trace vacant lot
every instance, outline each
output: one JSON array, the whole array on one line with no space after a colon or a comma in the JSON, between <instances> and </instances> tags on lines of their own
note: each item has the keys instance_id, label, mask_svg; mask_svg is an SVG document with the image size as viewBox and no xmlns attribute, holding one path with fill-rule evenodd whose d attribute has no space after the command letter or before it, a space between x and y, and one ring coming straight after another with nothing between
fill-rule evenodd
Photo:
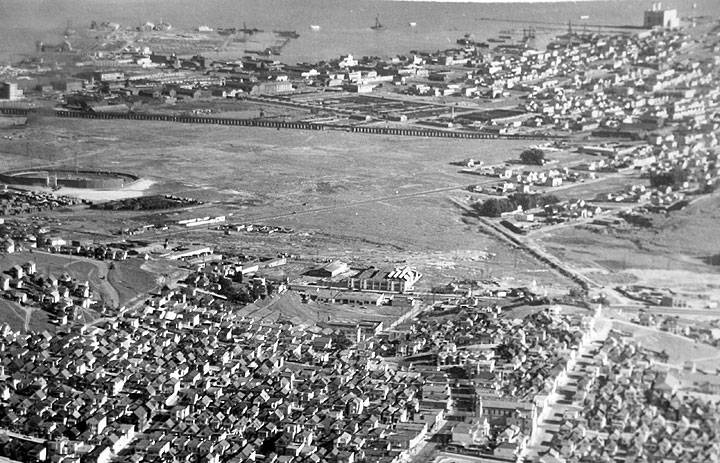
<instances>
[{"instance_id":1,"label":"vacant lot","mask_svg":"<svg viewBox=\"0 0 720 463\"><path fill-rule=\"evenodd\" d=\"M612 327L625 332L631 332L634 340L644 348L657 352L664 352L669 355L667 363L674 366L682 367L685 361L694 361L699 368L703 369L709 367L711 371L715 369L720 358L720 349L707 344L697 342L689 338L662 331L656 328L642 326L618 320L613 320Z\"/></svg>"},{"instance_id":2,"label":"vacant lot","mask_svg":"<svg viewBox=\"0 0 720 463\"><path fill-rule=\"evenodd\" d=\"M720 234L715 232L720 219L720 195L712 195L701 199L684 210L671 213L667 216L653 215L654 228L632 228L626 231L601 234L578 228L566 228L544 235L544 244L553 253L565 259L599 282L607 284L633 283L672 288L679 291L706 292L720 298L720 266L714 265L711 256L717 254L720 247Z\"/></svg>"},{"instance_id":3,"label":"vacant lot","mask_svg":"<svg viewBox=\"0 0 720 463\"><path fill-rule=\"evenodd\" d=\"M184 215L232 214L232 221L288 226L308 235L277 237L240 235L222 236L217 233L193 232L182 238L215 243L262 255L276 250L377 262L387 260L392 262L407 261L422 268L429 266L425 273L439 276L443 282L457 278L492 276L530 285L533 280L549 285L564 280L478 231L478 226L465 218L447 198L467 196L463 188L474 181L449 162L473 157L492 165L518 156L531 142L499 140L451 140L409 137L368 136L334 131L314 132L151 122L68 120L49 118L31 124L22 134L40 144L45 139L56 152L43 151L34 161L24 157L25 141L17 142L8 158L14 165L54 161L89 168L130 171L156 182L147 193L172 193L205 201L206 205ZM101 211L82 211L62 216L63 230L100 234L143 222L155 222L162 216L143 213L105 213ZM471 256L487 251L497 254L496 258L481 262ZM452 263L455 256L469 256Z\"/></svg>"},{"instance_id":4,"label":"vacant lot","mask_svg":"<svg viewBox=\"0 0 720 463\"><path fill-rule=\"evenodd\" d=\"M408 310L406 309L388 306L362 306L318 303L314 302L302 302L300 295L296 292L290 291L285 293L245 307L236 311L240 314L266 320L288 320L297 324L313 324L321 322L346 322L369 321L383 321L389 324Z\"/></svg>"}]
</instances>

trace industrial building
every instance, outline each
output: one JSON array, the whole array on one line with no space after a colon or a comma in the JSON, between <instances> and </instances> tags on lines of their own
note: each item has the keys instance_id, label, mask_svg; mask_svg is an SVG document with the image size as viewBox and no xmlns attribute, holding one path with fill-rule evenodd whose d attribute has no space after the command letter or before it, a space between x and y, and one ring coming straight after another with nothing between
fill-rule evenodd
<instances>
[{"instance_id":1,"label":"industrial building","mask_svg":"<svg viewBox=\"0 0 720 463\"><path fill-rule=\"evenodd\" d=\"M423 275L410 267L405 267L386 269L379 269L371 267L362 271L348 280L348 288L354 290L368 290L394 292L402 293L413 289L414 285Z\"/></svg>"},{"instance_id":2,"label":"industrial building","mask_svg":"<svg viewBox=\"0 0 720 463\"><path fill-rule=\"evenodd\" d=\"M676 9L662 10L662 3L654 3L651 9L644 12L644 27L649 29L657 27L673 29L679 27L680 23L679 17Z\"/></svg>"},{"instance_id":3,"label":"industrial building","mask_svg":"<svg viewBox=\"0 0 720 463\"><path fill-rule=\"evenodd\" d=\"M358 305L373 306L379 306L385 304L389 300L381 293L371 293L361 292L341 291L330 289L319 288L314 292L307 293L309 298L318 302L332 304Z\"/></svg>"},{"instance_id":4,"label":"industrial building","mask_svg":"<svg viewBox=\"0 0 720 463\"><path fill-rule=\"evenodd\" d=\"M331 278L340 275L349 271L349 267L347 263L342 262L336 260L326 265L319 269L317 273L322 276Z\"/></svg>"}]
</instances>

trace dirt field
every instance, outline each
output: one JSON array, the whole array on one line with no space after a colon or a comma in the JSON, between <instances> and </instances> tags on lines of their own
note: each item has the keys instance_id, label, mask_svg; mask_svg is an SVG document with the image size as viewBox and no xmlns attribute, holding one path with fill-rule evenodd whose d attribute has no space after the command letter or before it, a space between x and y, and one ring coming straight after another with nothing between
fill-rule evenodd
<instances>
[{"instance_id":1,"label":"dirt field","mask_svg":"<svg viewBox=\"0 0 720 463\"><path fill-rule=\"evenodd\" d=\"M669 365L682 367L685 361L694 361L699 369L709 368L713 372L720 361L720 349L709 345L697 342L689 338L662 331L656 328L642 326L618 320L613 320L613 328L632 333L635 340L643 347L653 351L660 352L665 351L669 356L668 361Z\"/></svg>"},{"instance_id":2,"label":"dirt field","mask_svg":"<svg viewBox=\"0 0 720 463\"><path fill-rule=\"evenodd\" d=\"M330 321L337 322L373 321L380 321L391 322L404 313L406 309L389 306L364 306L328 304L313 302L302 303L299 293L293 292L288 292L281 295L250 305L238 310L239 314L265 320L288 320L297 324L311 324Z\"/></svg>"},{"instance_id":3,"label":"dirt field","mask_svg":"<svg viewBox=\"0 0 720 463\"><path fill-rule=\"evenodd\" d=\"M709 293L712 298L720 298L720 266L712 265L714 256L720 248L720 234L714 232L720 219L720 194L701 199L682 211L673 212L667 218L659 215L654 216L655 227L651 229L632 228L628 231L614 234L600 234L578 228L566 228L544 235L543 241L548 250L572 263L587 275L604 284L626 284L631 283L669 288L679 291L695 292L702 291Z\"/></svg>"},{"instance_id":4,"label":"dirt field","mask_svg":"<svg viewBox=\"0 0 720 463\"><path fill-rule=\"evenodd\" d=\"M218 233L192 232L181 239L213 243L259 254L282 251L373 262L407 262L420 268L427 276L436 276L444 283L457 278L498 277L520 284L565 285L565 280L478 231L478 226L462 216L447 197L463 197L469 194L462 189L475 181L449 162L470 158L493 164L517 157L529 142L500 140L450 140L410 137L366 136L333 131L317 132L125 121L61 120L49 118L30 124L23 132L23 140L6 141L4 151L0 145L0 159L7 159L16 167L28 165L24 141L31 139L36 143L47 140L48 144L32 163L49 162L77 163L80 167L128 171L154 183L146 193L171 193L206 201L206 205L185 213L154 214L84 211L62 214L62 230L102 234L139 224L187 216L226 214L234 221L288 226L305 235L271 236L231 235L227 238ZM473 256L489 251L498 256L484 262ZM17 153L4 156L1 151Z\"/></svg>"}]
</instances>

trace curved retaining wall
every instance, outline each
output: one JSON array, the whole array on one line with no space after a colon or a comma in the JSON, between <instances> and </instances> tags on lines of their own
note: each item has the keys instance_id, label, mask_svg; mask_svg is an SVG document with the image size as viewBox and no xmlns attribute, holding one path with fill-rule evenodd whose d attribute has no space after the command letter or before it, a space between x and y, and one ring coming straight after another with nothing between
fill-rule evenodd
<instances>
[{"instance_id":1,"label":"curved retaining wall","mask_svg":"<svg viewBox=\"0 0 720 463\"><path fill-rule=\"evenodd\" d=\"M80 170L59 169L53 169L52 172L62 175L68 175L68 178L58 177L56 181L58 186L74 188L117 189L123 188L138 180L140 178L132 174L106 171ZM10 184L36 186L53 186L55 176L43 169L25 169L0 173L0 182ZM19 175L24 173L37 175ZM72 176L77 176L81 178L72 178ZM83 178L84 175L88 176Z\"/></svg>"},{"instance_id":2,"label":"curved retaining wall","mask_svg":"<svg viewBox=\"0 0 720 463\"><path fill-rule=\"evenodd\" d=\"M444 131L415 128L365 127L352 126L348 125L329 126L304 122L292 122L265 120L220 118L212 117L172 115L145 113L94 113L64 110L56 110L56 116L64 118L106 119L120 119L202 124L212 124L221 125L311 130L342 130L354 133L447 138L464 139L518 139L563 138L554 136L543 136L512 134L505 135L489 133Z\"/></svg>"}]
</instances>

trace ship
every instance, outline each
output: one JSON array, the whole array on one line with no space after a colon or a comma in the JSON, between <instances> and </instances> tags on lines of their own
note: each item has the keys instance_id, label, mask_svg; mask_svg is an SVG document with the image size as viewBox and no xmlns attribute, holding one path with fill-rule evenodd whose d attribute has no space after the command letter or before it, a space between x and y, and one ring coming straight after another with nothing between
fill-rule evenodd
<instances>
[{"instance_id":1,"label":"ship","mask_svg":"<svg viewBox=\"0 0 720 463\"><path fill-rule=\"evenodd\" d=\"M251 35L264 32L263 30L256 28L248 28L244 22L243 24L243 28L238 30L243 33L246 34Z\"/></svg>"},{"instance_id":2,"label":"ship","mask_svg":"<svg viewBox=\"0 0 720 463\"><path fill-rule=\"evenodd\" d=\"M375 23L372 27L371 25L371 29L376 30L382 30L386 27L379 22L379 16L376 16Z\"/></svg>"},{"instance_id":3,"label":"ship","mask_svg":"<svg viewBox=\"0 0 720 463\"><path fill-rule=\"evenodd\" d=\"M313 31L318 31L320 30L320 26L318 25L310 25L310 29Z\"/></svg>"},{"instance_id":4,"label":"ship","mask_svg":"<svg viewBox=\"0 0 720 463\"><path fill-rule=\"evenodd\" d=\"M415 22L409 22L409 27L416 27L417 23Z\"/></svg>"}]
</instances>

